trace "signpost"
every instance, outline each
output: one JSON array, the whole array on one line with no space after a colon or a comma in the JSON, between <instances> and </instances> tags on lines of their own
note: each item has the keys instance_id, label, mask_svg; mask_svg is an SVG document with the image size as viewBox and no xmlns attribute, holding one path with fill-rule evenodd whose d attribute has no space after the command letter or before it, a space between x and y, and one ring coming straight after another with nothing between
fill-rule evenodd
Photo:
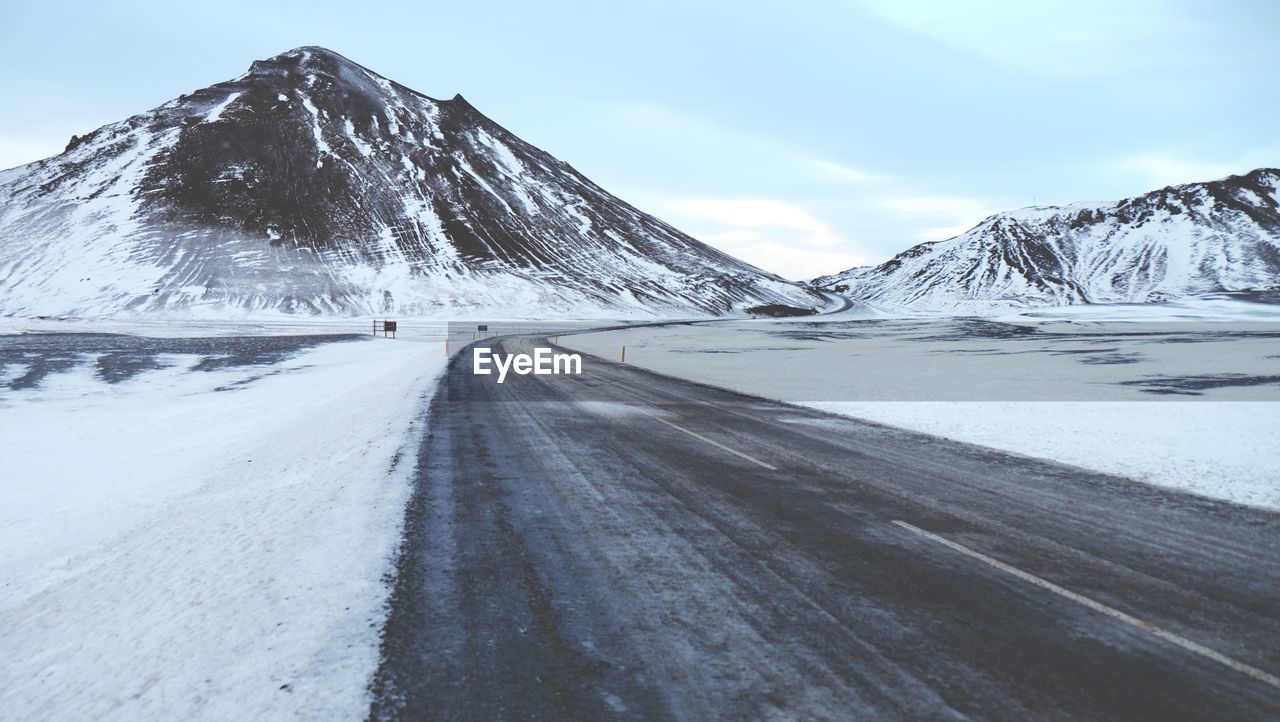
<instances>
[{"instance_id":1,"label":"signpost","mask_svg":"<svg viewBox=\"0 0 1280 722\"><path fill-rule=\"evenodd\" d=\"M373 336L381 332L385 338L389 335L393 340L396 336L397 326L397 321L385 320L373 320Z\"/></svg>"}]
</instances>

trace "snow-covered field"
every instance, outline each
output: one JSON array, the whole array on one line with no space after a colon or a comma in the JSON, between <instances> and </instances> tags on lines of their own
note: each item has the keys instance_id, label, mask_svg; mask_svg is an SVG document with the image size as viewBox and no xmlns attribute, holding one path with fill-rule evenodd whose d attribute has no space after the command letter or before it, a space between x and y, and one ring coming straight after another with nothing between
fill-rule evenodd
<instances>
[{"instance_id":1,"label":"snow-covered field","mask_svg":"<svg viewBox=\"0 0 1280 722\"><path fill-rule=\"evenodd\" d=\"M1155 306L1076 307L1011 314L997 319L841 317L649 327L562 337L561 344L616 361L625 343L628 363L704 383L1077 466L1238 503L1280 509L1280 307L1222 299Z\"/></svg>"},{"instance_id":2,"label":"snow-covered field","mask_svg":"<svg viewBox=\"0 0 1280 722\"><path fill-rule=\"evenodd\" d=\"M815 408L1030 456L1047 459L1232 502L1280 510L1280 402L1190 401L1058 402L812 402Z\"/></svg>"},{"instance_id":3,"label":"snow-covered field","mask_svg":"<svg viewBox=\"0 0 1280 722\"><path fill-rule=\"evenodd\" d=\"M240 719L248 708L260 719L361 718L367 714L367 684L376 666L383 607L429 396L445 359L440 341L360 339L301 344L294 354L260 354L254 341L241 354L128 350L79 353L73 337L45 337L53 345L69 338L68 354L10 353L0 359L0 616L0 717L7 719ZM42 357L55 367L34 386L21 381L38 375Z\"/></svg>"}]
</instances>

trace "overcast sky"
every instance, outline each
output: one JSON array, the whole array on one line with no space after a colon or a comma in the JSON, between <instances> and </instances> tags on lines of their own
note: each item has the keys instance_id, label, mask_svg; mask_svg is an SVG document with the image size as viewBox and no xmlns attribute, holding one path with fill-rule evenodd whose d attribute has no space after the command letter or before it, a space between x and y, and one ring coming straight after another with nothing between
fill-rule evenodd
<instances>
[{"instance_id":1,"label":"overcast sky","mask_svg":"<svg viewBox=\"0 0 1280 722\"><path fill-rule=\"evenodd\" d=\"M159 105L174 96L242 74L251 62L302 45L322 45L434 98L459 94L508 129L569 163L615 194L703 240L769 270L797 279L880 261L920 241L950 237L1000 209L1127 197L1172 183L1211 179L1280 162L1280 3L1070 0L943 2L916 0L845 0L841 2L456 2L331 2L81 3L10 1L0 10L0 168L58 154L71 136Z\"/></svg>"}]
</instances>

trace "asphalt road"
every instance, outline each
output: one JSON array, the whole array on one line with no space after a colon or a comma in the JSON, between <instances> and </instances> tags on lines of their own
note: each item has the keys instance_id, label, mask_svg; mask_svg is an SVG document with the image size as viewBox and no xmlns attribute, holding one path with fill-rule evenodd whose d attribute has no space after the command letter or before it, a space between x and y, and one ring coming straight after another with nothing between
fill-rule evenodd
<instances>
[{"instance_id":1,"label":"asphalt road","mask_svg":"<svg viewBox=\"0 0 1280 722\"><path fill-rule=\"evenodd\" d=\"M432 405L373 692L372 719L1251 719L1280 718L1280 516L677 380L586 356L583 376L474 376L466 350L455 358ZM491 342L501 354L544 345L522 336Z\"/></svg>"}]
</instances>

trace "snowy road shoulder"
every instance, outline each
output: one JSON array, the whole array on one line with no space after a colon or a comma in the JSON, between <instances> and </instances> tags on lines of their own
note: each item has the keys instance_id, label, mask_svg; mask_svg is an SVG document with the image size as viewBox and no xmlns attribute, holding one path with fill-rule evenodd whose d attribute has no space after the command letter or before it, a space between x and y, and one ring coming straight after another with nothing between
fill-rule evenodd
<instances>
[{"instance_id":1,"label":"snowy road shoulder","mask_svg":"<svg viewBox=\"0 0 1280 722\"><path fill-rule=\"evenodd\" d=\"M103 384L87 363L50 376L38 389L0 392L0 454L7 466L0 497L0 643L7 656L0 677L0 706L16 718L113 719L233 719L252 708L264 719L362 717L368 707L366 685L376 665L383 607L426 405L444 360L437 343L353 341L324 344L275 364L192 371L190 358L177 357L118 384Z\"/></svg>"},{"instance_id":2,"label":"snowy road shoulder","mask_svg":"<svg viewBox=\"0 0 1280 722\"><path fill-rule=\"evenodd\" d=\"M806 406L1027 456L1050 460L1235 503L1280 510L1280 402L1190 401L1127 402L809 402Z\"/></svg>"}]
</instances>

